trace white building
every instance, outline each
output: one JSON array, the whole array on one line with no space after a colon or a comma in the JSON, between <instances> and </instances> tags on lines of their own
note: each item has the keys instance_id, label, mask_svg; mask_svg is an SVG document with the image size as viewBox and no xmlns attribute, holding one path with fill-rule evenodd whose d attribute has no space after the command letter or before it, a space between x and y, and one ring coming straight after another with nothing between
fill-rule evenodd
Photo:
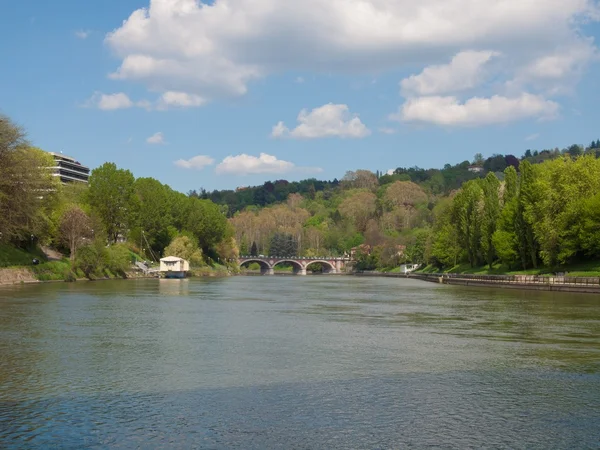
<instances>
[{"instance_id":1,"label":"white building","mask_svg":"<svg viewBox=\"0 0 600 450\"><path fill-rule=\"evenodd\" d=\"M420 264L402 264L400 267L400 272L404 274L410 273L416 270L420 267Z\"/></svg>"},{"instance_id":2,"label":"white building","mask_svg":"<svg viewBox=\"0 0 600 450\"><path fill-rule=\"evenodd\" d=\"M49 152L55 161L55 165L50 169L55 177L59 177L62 183L77 182L88 183L90 170L88 167L84 166L73 158L65 155L51 152Z\"/></svg>"},{"instance_id":3,"label":"white building","mask_svg":"<svg viewBox=\"0 0 600 450\"><path fill-rule=\"evenodd\" d=\"M189 270L189 262L186 260L178 257L170 256L171 257L162 258L160 261L160 273L162 274L167 278L185 278L186 274Z\"/></svg>"}]
</instances>

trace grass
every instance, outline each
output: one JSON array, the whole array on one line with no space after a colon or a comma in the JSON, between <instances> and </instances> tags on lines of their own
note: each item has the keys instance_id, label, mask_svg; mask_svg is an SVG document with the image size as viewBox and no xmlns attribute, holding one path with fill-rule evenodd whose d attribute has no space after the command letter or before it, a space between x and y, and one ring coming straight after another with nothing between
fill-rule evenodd
<instances>
[{"instance_id":1,"label":"grass","mask_svg":"<svg viewBox=\"0 0 600 450\"><path fill-rule=\"evenodd\" d=\"M563 272L572 277L593 277L600 276L600 261L587 261L589 262L576 263L553 268L547 267L542 267L537 269L521 270L514 270L500 264L493 264L491 270L487 265L474 268L467 264L463 264L444 270L431 266L427 266L422 269L417 271L417 273L451 273L462 274L485 275L552 275L558 272Z\"/></svg>"},{"instance_id":2,"label":"grass","mask_svg":"<svg viewBox=\"0 0 600 450\"><path fill-rule=\"evenodd\" d=\"M37 248L33 251L30 251L18 248L5 244L0 244L0 267L28 266L27 267L32 266L32 260L35 258L42 262L46 261L46 257L41 250Z\"/></svg>"},{"instance_id":3,"label":"grass","mask_svg":"<svg viewBox=\"0 0 600 450\"><path fill-rule=\"evenodd\" d=\"M74 281L78 278L83 278L84 274L79 271L75 272L72 270L71 263L67 258L60 261L49 261L36 266L32 266L31 269L37 279L41 281Z\"/></svg>"}]
</instances>

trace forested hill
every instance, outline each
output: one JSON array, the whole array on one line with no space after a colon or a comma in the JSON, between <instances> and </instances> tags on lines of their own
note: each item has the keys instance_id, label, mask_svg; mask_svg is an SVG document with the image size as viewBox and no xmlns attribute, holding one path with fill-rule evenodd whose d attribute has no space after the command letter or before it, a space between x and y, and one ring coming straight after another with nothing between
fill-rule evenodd
<instances>
[{"instance_id":1,"label":"forested hill","mask_svg":"<svg viewBox=\"0 0 600 450\"><path fill-rule=\"evenodd\" d=\"M402 261L429 265L434 270L461 270L462 265L479 270L484 265L497 272L550 270L559 271L567 265L595 263L600 260L600 143L596 141L587 147L572 146L562 151L527 152L521 157L496 155L485 160L477 154L475 160L439 170L397 169L393 175L382 175L363 170L347 173L339 182L321 183L310 180L299 183L273 183L231 194L230 198L206 195L216 201L229 201L230 213L237 210L230 219L241 253L313 256L326 254L341 255L356 251L359 269L395 270ZM269 206L265 201L285 200Z\"/></svg>"},{"instance_id":2,"label":"forested hill","mask_svg":"<svg viewBox=\"0 0 600 450\"><path fill-rule=\"evenodd\" d=\"M455 165L446 164L443 169L424 169L417 167L407 168L399 167L391 174L376 173L379 185L384 186L397 181L411 181L418 184L428 193L435 196L444 196L458 189L467 181L485 177L487 173L494 172L500 179L504 170L509 166L517 168L523 160L535 164L557 158L562 155L578 156L591 153L600 158L600 139L593 142L586 148L575 144L562 150L556 149L538 151L527 150L520 159L511 154L503 155L497 154L485 159L479 154L475 155L474 162L465 161ZM344 179L327 181L312 178L296 182L289 182L285 180L267 181L262 186L240 187L235 190L193 191L189 192L190 196L209 200L224 206L229 217L249 206L262 207L286 201L290 193L296 193L313 200L317 192L331 192L344 183ZM352 178L355 174L349 172L348 177Z\"/></svg>"}]
</instances>

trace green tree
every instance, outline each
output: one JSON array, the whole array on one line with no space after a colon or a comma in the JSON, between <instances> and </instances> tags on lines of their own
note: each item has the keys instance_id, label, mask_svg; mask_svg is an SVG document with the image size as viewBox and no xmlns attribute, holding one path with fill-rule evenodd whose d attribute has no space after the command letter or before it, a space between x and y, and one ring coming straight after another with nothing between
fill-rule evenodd
<instances>
[{"instance_id":1,"label":"green tree","mask_svg":"<svg viewBox=\"0 0 600 450\"><path fill-rule=\"evenodd\" d=\"M135 179L130 171L117 168L114 163L106 163L92 171L89 181L88 200L90 205L100 218L110 241L117 242L120 236L125 237L135 221L139 205L135 192Z\"/></svg>"},{"instance_id":2,"label":"green tree","mask_svg":"<svg viewBox=\"0 0 600 450\"><path fill-rule=\"evenodd\" d=\"M175 256L187 260L192 267L200 267L204 264L201 250L195 240L190 237L185 235L181 235L173 239L173 240L165 249L164 253L168 256Z\"/></svg>"},{"instance_id":3,"label":"green tree","mask_svg":"<svg viewBox=\"0 0 600 450\"><path fill-rule=\"evenodd\" d=\"M273 256L286 257L290 257L298 255L298 244L296 240L292 234L286 233L276 232L271 239L269 252Z\"/></svg>"},{"instance_id":4,"label":"green tree","mask_svg":"<svg viewBox=\"0 0 600 450\"><path fill-rule=\"evenodd\" d=\"M162 255L164 249L170 242L172 238L169 228L175 223L171 213L170 197L169 188L153 178L140 178L135 181L134 186L139 206L137 217L137 226L135 232L131 232L131 237L135 242L139 242L142 237L140 233L143 232L145 238L153 251L160 255Z\"/></svg>"},{"instance_id":5,"label":"green tree","mask_svg":"<svg viewBox=\"0 0 600 450\"><path fill-rule=\"evenodd\" d=\"M478 266L481 260L481 228L483 204L483 192L478 180L473 180L464 184L454 199L453 209L453 220L456 225L458 241L466 251L469 264L473 267Z\"/></svg>"},{"instance_id":6,"label":"green tree","mask_svg":"<svg viewBox=\"0 0 600 450\"><path fill-rule=\"evenodd\" d=\"M209 200L201 200L194 198L189 198L186 209L186 218L184 228L193 234L197 240L204 253L210 255L214 248L221 240L225 238L228 228L227 218L222 213L217 205Z\"/></svg>"},{"instance_id":7,"label":"green tree","mask_svg":"<svg viewBox=\"0 0 600 450\"><path fill-rule=\"evenodd\" d=\"M481 229L482 241L481 239L482 249L489 267L491 269L496 256L493 240L493 236L496 230L497 223L500 212L500 206L499 195L500 183L496 176L492 173L488 173L482 183L483 193L483 205Z\"/></svg>"}]
</instances>

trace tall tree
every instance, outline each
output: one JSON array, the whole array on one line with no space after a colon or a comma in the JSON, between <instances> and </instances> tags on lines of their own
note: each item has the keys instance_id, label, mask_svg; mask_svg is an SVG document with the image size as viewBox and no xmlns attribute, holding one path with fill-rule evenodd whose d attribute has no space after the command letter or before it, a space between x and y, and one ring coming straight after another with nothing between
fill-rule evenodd
<instances>
[{"instance_id":1,"label":"tall tree","mask_svg":"<svg viewBox=\"0 0 600 450\"><path fill-rule=\"evenodd\" d=\"M454 199L453 209L453 220L457 228L458 241L466 251L469 264L473 267L478 266L481 260L481 223L483 204L483 193L479 180L473 180L464 184L462 188Z\"/></svg>"},{"instance_id":2,"label":"tall tree","mask_svg":"<svg viewBox=\"0 0 600 450\"><path fill-rule=\"evenodd\" d=\"M63 213L60 223L60 234L62 242L69 247L71 261L75 260L77 249L84 243L86 239L90 239L93 237L92 232L91 220L88 216L80 207L73 205Z\"/></svg>"},{"instance_id":3,"label":"tall tree","mask_svg":"<svg viewBox=\"0 0 600 450\"><path fill-rule=\"evenodd\" d=\"M29 146L26 140L25 132L7 117L0 115L0 239L4 240L25 241L29 242L31 234L38 238L45 238L49 233L49 211L54 201L59 185L58 179L54 177L48 168L53 166L53 158L47 153Z\"/></svg>"},{"instance_id":4,"label":"tall tree","mask_svg":"<svg viewBox=\"0 0 600 450\"><path fill-rule=\"evenodd\" d=\"M109 239L112 242L117 242L120 236L125 237L135 221L139 204L135 192L135 178L129 170L120 169L113 163L106 163L92 171L89 181L88 202L101 219Z\"/></svg>"},{"instance_id":5,"label":"tall tree","mask_svg":"<svg viewBox=\"0 0 600 450\"><path fill-rule=\"evenodd\" d=\"M493 240L493 236L496 230L497 223L500 212L500 204L499 195L500 183L496 176L490 172L482 182L483 192L483 209L481 229L482 239L482 249L485 255L488 266L492 270L492 265L496 256Z\"/></svg>"}]
</instances>

